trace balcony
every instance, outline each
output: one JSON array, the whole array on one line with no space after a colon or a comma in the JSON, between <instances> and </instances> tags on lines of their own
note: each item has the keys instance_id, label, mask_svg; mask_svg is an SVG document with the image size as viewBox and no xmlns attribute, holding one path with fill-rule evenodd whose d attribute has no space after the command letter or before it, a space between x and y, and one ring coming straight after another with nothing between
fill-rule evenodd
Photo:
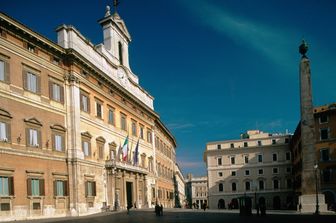
<instances>
[{"instance_id":1,"label":"balcony","mask_svg":"<svg viewBox=\"0 0 336 223\"><path fill-rule=\"evenodd\" d=\"M108 170L108 168L113 168L135 172L144 174L148 174L148 170L145 168L139 166L135 166L131 163L126 162L122 161L110 160L106 160L105 162L105 166Z\"/></svg>"}]
</instances>

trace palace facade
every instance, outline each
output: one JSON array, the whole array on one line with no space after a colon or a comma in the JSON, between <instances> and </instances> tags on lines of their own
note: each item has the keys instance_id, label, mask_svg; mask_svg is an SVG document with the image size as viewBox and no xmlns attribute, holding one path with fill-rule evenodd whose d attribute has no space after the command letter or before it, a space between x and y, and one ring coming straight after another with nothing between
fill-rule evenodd
<instances>
[{"instance_id":1,"label":"palace facade","mask_svg":"<svg viewBox=\"0 0 336 223\"><path fill-rule=\"evenodd\" d=\"M174 207L174 187L173 176L175 172L176 154L176 142L174 137L162 122L153 105L154 98L139 85L139 78L132 71L129 65L128 45L132 40L124 22L116 12L112 14L108 6L105 15L99 22L102 27L104 40L102 44L94 45L73 26L64 25L57 27L57 44L40 35L7 15L0 13L0 181L0 219L5 220L30 219L38 217L84 215L99 212L103 209L119 210L131 205L138 208L151 207L157 203L162 203L164 207Z\"/></svg>"}]
</instances>

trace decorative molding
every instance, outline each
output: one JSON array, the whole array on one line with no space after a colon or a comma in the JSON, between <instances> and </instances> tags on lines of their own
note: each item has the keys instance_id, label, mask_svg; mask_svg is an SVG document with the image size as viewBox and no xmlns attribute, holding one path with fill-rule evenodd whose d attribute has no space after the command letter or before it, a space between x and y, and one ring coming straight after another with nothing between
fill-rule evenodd
<instances>
[{"instance_id":1,"label":"decorative molding","mask_svg":"<svg viewBox=\"0 0 336 223\"><path fill-rule=\"evenodd\" d=\"M67 81L69 82L67 83L74 83L74 82L78 84L80 83L80 81L78 77L75 76L77 75L71 74L67 74L64 76L64 80Z\"/></svg>"},{"instance_id":2,"label":"decorative molding","mask_svg":"<svg viewBox=\"0 0 336 223\"><path fill-rule=\"evenodd\" d=\"M9 112L1 108L0 109L0 117L3 117L12 119L13 118Z\"/></svg>"},{"instance_id":3,"label":"decorative molding","mask_svg":"<svg viewBox=\"0 0 336 223\"><path fill-rule=\"evenodd\" d=\"M81 134L83 137L92 138L92 136L87 130L86 132L82 132Z\"/></svg>"},{"instance_id":4,"label":"decorative molding","mask_svg":"<svg viewBox=\"0 0 336 223\"><path fill-rule=\"evenodd\" d=\"M65 132L66 130L67 129L63 126L59 124L55 124L49 127L53 130L55 130Z\"/></svg>"},{"instance_id":5,"label":"decorative molding","mask_svg":"<svg viewBox=\"0 0 336 223\"><path fill-rule=\"evenodd\" d=\"M107 142L106 141L102 136L100 136L96 138L96 141L103 143Z\"/></svg>"},{"instance_id":6,"label":"decorative molding","mask_svg":"<svg viewBox=\"0 0 336 223\"><path fill-rule=\"evenodd\" d=\"M24 122L35 125L38 125L42 127L42 124L37 118L33 117L32 118L26 119L24 119Z\"/></svg>"}]
</instances>

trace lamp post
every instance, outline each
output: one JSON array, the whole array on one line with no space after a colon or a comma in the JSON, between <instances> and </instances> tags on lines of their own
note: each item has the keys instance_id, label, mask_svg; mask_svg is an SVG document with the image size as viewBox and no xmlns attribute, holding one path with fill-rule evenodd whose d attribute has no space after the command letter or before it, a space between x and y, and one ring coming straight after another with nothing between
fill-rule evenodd
<instances>
[{"instance_id":1,"label":"lamp post","mask_svg":"<svg viewBox=\"0 0 336 223\"><path fill-rule=\"evenodd\" d=\"M318 180L317 173L318 169L318 165L317 162L314 166L315 172L315 178L316 194L316 207L315 214L318 215L319 215L319 207L318 192Z\"/></svg>"}]
</instances>

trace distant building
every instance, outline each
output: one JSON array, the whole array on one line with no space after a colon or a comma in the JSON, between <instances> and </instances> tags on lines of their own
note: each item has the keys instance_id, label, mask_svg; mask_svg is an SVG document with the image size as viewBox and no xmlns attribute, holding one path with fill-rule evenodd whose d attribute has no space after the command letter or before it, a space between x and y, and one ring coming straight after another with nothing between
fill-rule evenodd
<instances>
[{"instance_id":1,"label":"distant building","mask_svg":"<svg viewBox=\"0 0 336 223\"><path fill-rule=\"evenodd\" d=\"M335 207L336 199L336 103L326 105L313 108L314 115L316 136L315 140L315 145L316 155L318 162L317 174L320 181L320 188L318 188L325 196L325 202L328 206L329 209ZM290 147L293 155L294 188L297 198L301 193L302 160L301 133L300 123L299 123L293 136Z\"/></svg>"},{"instance_id":2,"label":"distant building","mask_svg":"<svg viewBox=\"0 0 336 223\"><path fill-rule=\"evenodd\" d=\"M241 139L212 142L207 143L206 150L204 154L204 158L207 166L209 193L209 209L238 208L238 198L245 195L250 197L253 207L258 203L265 203L268 209L273 209L288 208L293 204L292 185L292 181L291 154L289 149L289 145L291 134L271 134L262 132L258 130L253 130L241 135Z\"/></svg>"},{"instance_id":3,"label":"distant building","mask_svg":"<svg viewBox=\"0 0 336 223\"><path fill-rule=\"evenodd\" d=\"M202 208L202 205L205 204L208 206L208 178L207 176L199 177L193 177L192 174L188 174L187 179L186 185L187 205L190 208Z\"/></svg>"},{"instance_id":4,"label":"distant building","mask_svg":"<svg viewBox=\"0 0 336 223\"><path fill-rule=\"evenodd\" d=\"M175 207L178 208L185 208L186 203L185 186L185 178L184 180L183 174L180 168L176 162L175 169L174 179L175 193Z\"/></svg>"}]
</instances>

